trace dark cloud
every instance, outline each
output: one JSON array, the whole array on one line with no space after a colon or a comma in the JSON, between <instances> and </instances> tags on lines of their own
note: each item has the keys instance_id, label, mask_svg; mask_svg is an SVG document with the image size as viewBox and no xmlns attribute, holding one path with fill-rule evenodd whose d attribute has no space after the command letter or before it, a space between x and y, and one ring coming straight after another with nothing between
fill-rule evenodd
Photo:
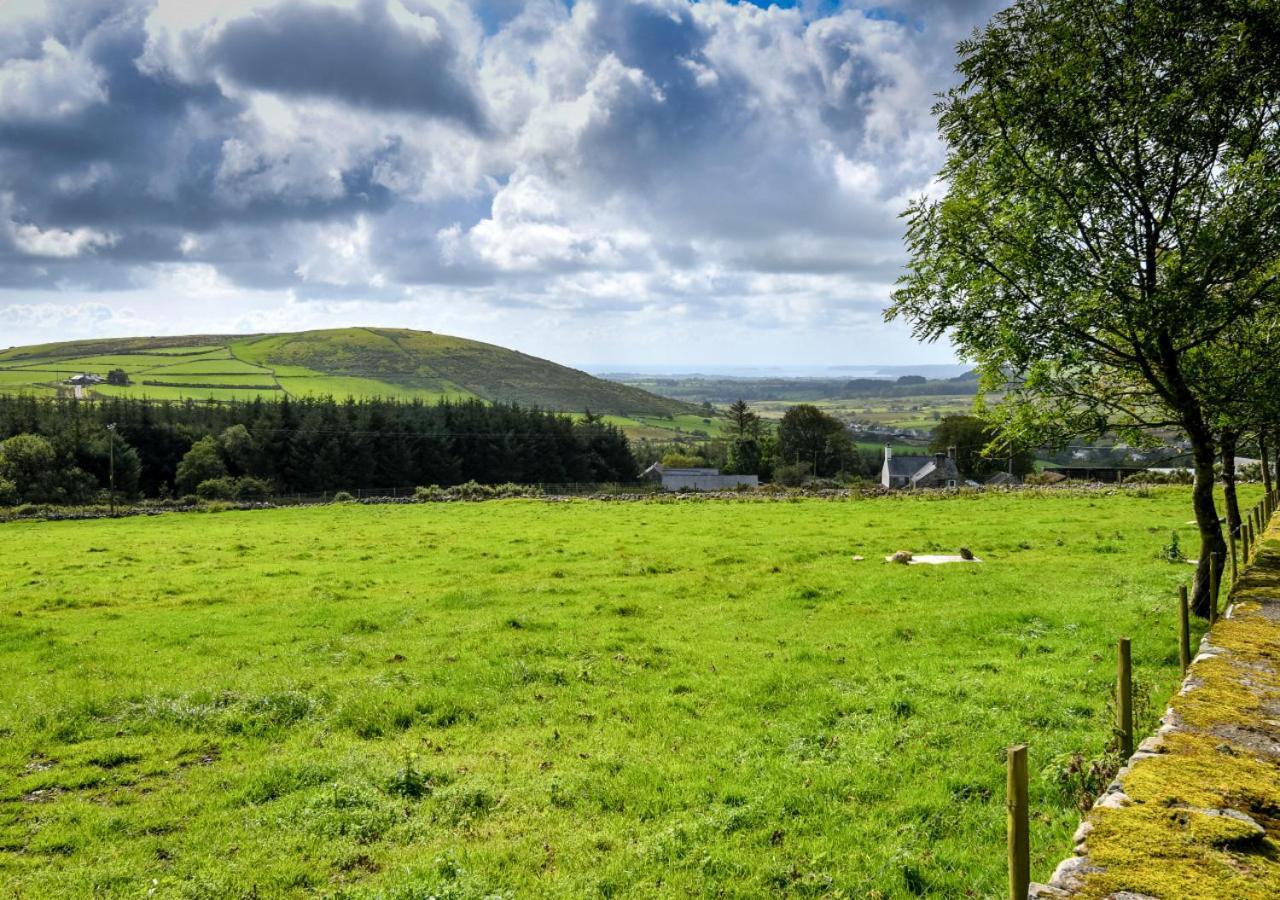
<instances>
[{"instance_id":1,"label":"dark cloud","mask_svg":"<svg viewBox=\"0 0 1280 900\"><path fill-rule=\"evenodd\" d=\"M127 266L190 261L180 250L185 233L334 219L386 209L394 201L391 192L376 180L375 172L389 150L385 146L351 160L336 173L326 173L323 193L285 179L267 189L249 183L271 166L305 168L295 163L302 147L231 173L226 166L229 149L241 136L246 108L242 101L225 96L213 80L186 81L140 67L147 44L146 6L98 8L65 3L66 17L50 19L45 37L55 40L99 79L101 98L65 115L34 108L0 118L0 195L11 199L0 211L0 284L51 287L63 284L111 289L130 282ZM29 225L45 230L89 228L113 235L110 245L95 245L77 258L33 261L3 229L5 215L17 226ZM252 280L278 287L296 279L288 263L280 263L270 274ZM241 252L254 260L243 267L252 273L261 269L262 244L241 244ZM31 22L0 33L38 47ZM42 50L0 60L0 76L14 59L39 60ZM226 254L215 261L233 269L236 261Z\"/></svg>"},{"instance_id":2,"label":"dark cloud","mask_svg":"<svg viewBox=\"0 0 1280 900\"><path fill-rule=\"evenodd\" d=\"M461 65L443 19L424 16L421 28L403 27L389 15L385 0L364 0L356 11L294 1L227 24L208 52L208 62L242 85L289 95L328 97L357 106L441 116L453 119L478 132L484 129L482 105L468 79L461 74Z\"/></svg>"},{"instance_id":3,"label":"dark cloud","mask_svg":"<svg viewBox=\"0 0 1280 900\"><path fill-rule=\"evenodd\" d=\"M487 194L468 198L455 198L445 202L429 205L404 203L380 216L373 225L372 262L379 270L389 273L398 284L415 285L485 286L495 283L502 275L457 246L464 229L471 227L489 214L493 196Z\"/></svg>"},{"instance_id":4,"label":"dark cloud","mask_svg":"<svg viewBox=\"0 0 1280 900\"><path fill-rule=\"evenodd\" d=\"M484 0L468 4L359 0L346 5L288 0L224 21L195 24L190 0L54 0L47 19L0 23L0 287L111 290L146 282L158 270L198 265L238 287L289 292L304 300L395 300L418 288L481 297L491 305L565 304L598 311L633 309L672 298L711 315L766 282L813 283L814 303L868 292L892 281L900 261L900 197L927 185L939 162L928 110L933 94L950 81L953 42L993 12L994 3L891 0L877 4L800 3L799 10L658 0Z\"/></svg>"}]
</instances>

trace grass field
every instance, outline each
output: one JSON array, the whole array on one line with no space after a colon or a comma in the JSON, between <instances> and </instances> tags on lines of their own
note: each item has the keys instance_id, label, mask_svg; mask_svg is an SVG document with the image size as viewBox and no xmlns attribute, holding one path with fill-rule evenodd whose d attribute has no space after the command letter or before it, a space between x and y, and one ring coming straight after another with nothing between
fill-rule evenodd
<instances>
[{"instance_id":1,"label":"grass field","mask_svg":"<svg viewBox=\"0 0 1280 900\"><path fill-rule=\"evenodd\" d=\"M1164 488L1113 494L797 502L499 503L326 508L0 526L0 551L9 575L0 584L0 885L14 897L203 897L303 895L394 898L510 896L997 896L1004 888L1004 746L1023 740L1031 746L1033 875L1043 880L1069 848L1078 813L1051 773L1066 753L1098 757L1108 739L1114 639L1131 634L1146 729L1177 682L1174 596L1192 567L1156 558L1174 528L1194 550L1188 491ZM880 562L897 548L950 551L964 543L986 560L981 566L901 567Z\"/></svg>"},{"instance_id":2,"label":"grass field","mask_svg":"<svg viewBox=\"0 0 1280 900\"><path fill-rule=\"evenodd\" d=\"M972 414L976 398L972 394L953 396L949 395L887 398L879 397L864 397L811 401L814 405L843 420L870 423L886 428L930 431L937 426L940 419L946 416ZM749 405L764 418L779 419L796 402L788 401L759 401Z\"/></svg>"},{"instance_id":3,"label":"grass field","mask_svg":"<svg viewBox=\"0 0 1280 900\"><path fill-rule=\"evenodd\" d=\"M679 439L695 441L727 437L728 420L719 414L713 417L693 414L666 417L648 416L623 417L619 416L606 416L605 421L620 428L633 440L669 441Z\"/></svg>"}]
</instances>

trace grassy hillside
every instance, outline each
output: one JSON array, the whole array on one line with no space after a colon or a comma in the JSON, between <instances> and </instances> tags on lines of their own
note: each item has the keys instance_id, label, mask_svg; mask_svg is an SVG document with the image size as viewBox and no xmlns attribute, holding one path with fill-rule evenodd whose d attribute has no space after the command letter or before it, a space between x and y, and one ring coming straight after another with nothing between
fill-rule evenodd
<instances>
[{"instance_id":1,"label":"grassy hillside","mask_svg":"<svg viewBox=\"0 0 1280 900\"><path fill-rule=\"evenodd\" d=\"M1110 737L1115 638L1132 634L1141 730L1149 729L1178 681L1175 593L1192 568L1157 558L1172 529L1194 545L1186 488L1137 493L785 503L503 503L314 509L0 526L0 558L13 561L0 592L0 884L16 897L276 897L322 895L347 898L680 896L985 897L1001 893L1005 877L1004 747L1023 740L1031 747L1034 875L1043 880L1067 852L1078 817L1068 759L1097 759ZM982 565L893 567L878 558L897 549L950 551L965 543L986 560Z\"/></svg>"},{"instance_id":2,"label":"grassy hillside","mask_svg":"<svg viewBox=\"0 0 1280 900\"><path fill-rule=\"evenodd\" d=\"M621 416L658 417L689 415L698 409L686 403L661 397L538 358L485 343L406 329L353 328L273 335L152 337L81 341L16 348L0 352L0 392L73 393L65 380L80 373L103 374L118 368L130 373L130 386L98 385L84 390L89 397L131 396L158 399L230 400L243 398L320 395L432 400L444 398L476 398L493 402L513 402L562 411L592 411Z\"/></svg>"}]
</instances>

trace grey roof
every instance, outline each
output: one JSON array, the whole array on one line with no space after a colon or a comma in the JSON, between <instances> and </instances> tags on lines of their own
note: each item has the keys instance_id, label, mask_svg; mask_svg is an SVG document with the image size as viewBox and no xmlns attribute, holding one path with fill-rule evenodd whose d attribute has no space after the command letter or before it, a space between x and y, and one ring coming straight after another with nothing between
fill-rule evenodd
<instances>
[{"instance_id":1,"label":"grey roof","mask_svg":"<svg viewBox=\"0 0 1280 900\"><path fill-rule=\"evenodd\" d=\"M894 455L887 460L890 478L906 478L914 483L931 475L938 469L939 463L936 456L898 456ZM960 481L961 477L954 458L944 456L941 460L941 479Z\"/></svg>"},{"instance_id":2,"label":"grey roof","mask_svg":"<svg viewBox=\"0 0 1280 900\"><path fill-rule=\"evenodd\" d=\"M891 477L912 478L927 463L932 463L932 457L912 456L895 456L890 457L887 461Z\"/></svg>"},{"instance_id":3,"label":"grey roof","mask_svg":"<svg viewBox=\"0 0 1280 900\"><path fill-rule=\"evenodd\" d=\"M996 486L1021 484L1021 478L1008 472L997 472L988 479L986 484Z\"/></svg>"},{"instance_id":4,"label":"grey roof","mask_svg":"<svg viewBox=\"0 0 1280 900\"><path fill-rule=\"evenodd\" d=\"M641 476L648 476L652 473L661 476L712 476L721 474L717 468L687 468L665 467L660 463L654 463L643 472Z\"/></svg>"},{"instance_id":5,"label":"grey roof","mask_svg":"<svg viewBox=\"0 0 1280 900\"><path fill-rule=\"evenodd\" d=\"M933 458L929 459L927 463L917 471L913 477L913 481L919 481L936 473L945 480L960 481L960 475L955 460L949 457L943 457L940 461Z\"/></svg>"}]
</instances>

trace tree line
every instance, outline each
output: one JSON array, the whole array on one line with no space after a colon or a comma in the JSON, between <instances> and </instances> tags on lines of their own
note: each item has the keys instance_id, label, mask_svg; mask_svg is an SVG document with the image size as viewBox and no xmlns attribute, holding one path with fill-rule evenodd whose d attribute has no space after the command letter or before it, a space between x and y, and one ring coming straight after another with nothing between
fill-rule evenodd
<instances>
[{"instance_id":1,"label":"tree line","mask_svg":"<svg viewBox=\"0 0 1280 900\"><path fill-rule=\"evenodd\" d=\"M815 478L844 480L874 477L879 471L881 460L879 453L860 453L848 428L843 422L811 404L797 404L789 409L777 423L766 422L740 398L727 407L724 438L704 441L694 446L672 442L643 443L635 451L642 468L656 461L672 467L715 467L727 474L756 474L763 481L792 486L804 484Z\"/></svg>"},{"instance_id":2,"label":"tree line","mask_svg":"<svg viewBox=\"0 0 1280 900\"><path fill-rule=\"evenodd\" d=\"M209 496L253 496L265 493L305 493L351 489L512 482L533 484L634 481L639 474L626 436L593 414L578 418L515 405L468 401L431 403L380 400L282 399L209 404L191 401L160 403L120 398L94 402L21 396L0 397L0 502L88 502L109 486L113 475L118 494L157 497L204 493Z\"/></svg>"}]
</instances>

